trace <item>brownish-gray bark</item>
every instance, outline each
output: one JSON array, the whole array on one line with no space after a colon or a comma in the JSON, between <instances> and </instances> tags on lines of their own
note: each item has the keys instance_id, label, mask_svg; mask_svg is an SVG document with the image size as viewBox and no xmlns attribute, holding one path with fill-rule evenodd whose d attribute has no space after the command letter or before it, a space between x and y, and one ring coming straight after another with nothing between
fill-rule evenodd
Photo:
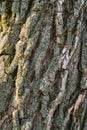
<instances>
[{"instance_id":1,"label":"brownish-gray bark","mask_svg":"<svg viewBox=\"0 0 87 130\"><path fill-rule=\"evenodd\" d=\"M1 0L0 3L0 130L87 130L87 35L87 0L11 0Z\"/></svg>"}]
</instances>

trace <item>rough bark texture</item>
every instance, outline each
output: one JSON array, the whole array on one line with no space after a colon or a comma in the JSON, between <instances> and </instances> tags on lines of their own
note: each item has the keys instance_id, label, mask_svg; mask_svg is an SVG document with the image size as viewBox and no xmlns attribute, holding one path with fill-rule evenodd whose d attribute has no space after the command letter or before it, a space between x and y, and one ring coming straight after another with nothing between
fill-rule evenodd
<instances>
[{"instance_id":1,"label":"rough bark texture","mask_svg":"<svg viewBox=\"0 0 87 130\"><path fill-rule=\"evenodd\" d=\"M0 130L87 130L87 1L85 0L11 0L0 0Z\"/></svg>"}]
</instances>

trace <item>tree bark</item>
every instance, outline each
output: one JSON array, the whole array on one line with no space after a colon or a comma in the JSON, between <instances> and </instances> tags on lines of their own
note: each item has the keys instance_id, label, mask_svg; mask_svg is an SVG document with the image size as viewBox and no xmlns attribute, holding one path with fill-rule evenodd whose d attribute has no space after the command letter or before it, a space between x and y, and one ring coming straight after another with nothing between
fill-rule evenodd
<instances>
[{"instance_id":1,"label":"tree bark","mask_svg":"<svg viewBox=\"0 0 87 130\"><path fill-rule=\"evenodd\" d=\"M86 38L87 30L87 0L11 0L1 0L0 3L0 130L87 130L87 36Z\"/></svg>"}]
</instances>

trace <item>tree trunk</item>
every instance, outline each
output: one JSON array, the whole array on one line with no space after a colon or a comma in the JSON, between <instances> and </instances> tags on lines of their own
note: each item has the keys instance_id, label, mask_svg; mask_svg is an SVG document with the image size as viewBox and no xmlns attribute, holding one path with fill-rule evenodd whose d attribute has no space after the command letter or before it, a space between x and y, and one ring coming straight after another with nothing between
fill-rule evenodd
<instances>
[{"instance_id":1,"label":"tree trunk","mask_svg":"<svg viewBox=\"0 0 87 130\"><path fill-rule=\"evenodd\" d=\"M87 35L87 0L11 0L1 0L0 3L0 130L87 130Z\"/></svg>"}]
</instances>

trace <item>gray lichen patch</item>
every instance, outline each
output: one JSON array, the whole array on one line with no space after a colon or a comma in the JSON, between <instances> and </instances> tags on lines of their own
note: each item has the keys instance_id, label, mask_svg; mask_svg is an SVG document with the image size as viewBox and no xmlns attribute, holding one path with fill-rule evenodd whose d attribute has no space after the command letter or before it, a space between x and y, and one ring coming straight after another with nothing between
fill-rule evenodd
<instances>
[{"instance_id":1,"label":"gray lichen patch","mask_svg":"<svg viewBox=\"0 0 87 130\"><path fill-rule=\"evenodd\" d=\"M10 92L12 85L11 87L12 84L9 80L8 83L6 83L0 82L0 113L4 113L5 112L5 108L7 101L8 96ZM4 77L3 76L3 78L4 78Z\"/></svg>"}]
</instances>

